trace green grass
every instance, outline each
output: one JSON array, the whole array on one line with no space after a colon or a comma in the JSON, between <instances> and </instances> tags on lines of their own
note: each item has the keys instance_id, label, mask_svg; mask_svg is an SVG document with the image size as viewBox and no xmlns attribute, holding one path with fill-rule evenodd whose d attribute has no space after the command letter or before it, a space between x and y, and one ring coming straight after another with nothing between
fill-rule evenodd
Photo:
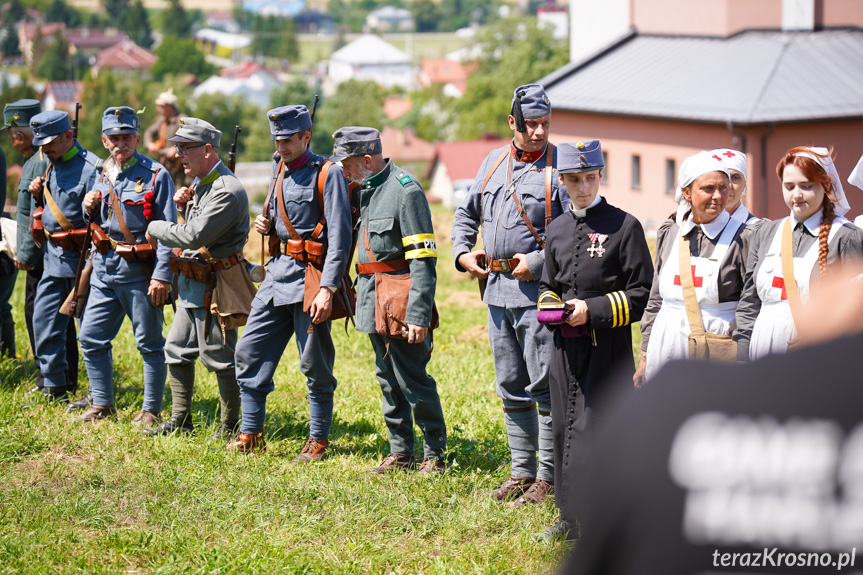
<instances>
[{"instance_id":1,"label":"green grass","mask_svg":"<svg viewBox=\"0 0 863 575\"><path fill-rule=\"evenodd\" d=\"M34 372L24 360L0 359L0 573L537 573L555 572L568 547L537 545L529 536L549 526L557 516L551 503L525 509L496 504L486 494L508 476L508 452L487 339L485 307L480 304L475 282L455 272L450 258L449 227L451 215L436 207L434 213L440 251L437 302L442 316L429 369L437 381L448 425L451 468L445 477L419 478L414 474L379 477L366 472L389 451L372 351L367 336L335 325L337 391L332 436L336 455L317 465L297 466L290 462L308 436L308 407L294 343L290 343L276 374L276 390L269 397L266 430L269 447L265 455L254 457L229 455L206 439L215 427L218 397L215 379L199 366L194 403L197 432L193 437L141 438L131 423L142 402L141 362L127 322L115 343L118 420L77 425L58 407L42 404L24 410L24 391L33 384ZM23 314L23 274L14 297L19 353L28 349Z\"/></svg>"}]
</instances>

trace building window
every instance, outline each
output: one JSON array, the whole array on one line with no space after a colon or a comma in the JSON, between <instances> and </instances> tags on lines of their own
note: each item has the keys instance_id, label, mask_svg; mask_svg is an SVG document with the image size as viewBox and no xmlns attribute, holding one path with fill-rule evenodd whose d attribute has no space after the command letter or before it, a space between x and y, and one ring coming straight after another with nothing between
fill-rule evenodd
<instances>
[{"instance_id":1,"label":"building window","mask_svg":"<svg viewBox=\"0 0 863 575\"><path fill-rule=\"evenodd\" d=\"M676 189L676 167L674 159L666 159L666 194L674 194Z\"/></svg>"},{"instance_id":2,"label":"building window","mask_svg":"<svg viewBox=\"0 0 863 575\"><path fill-rule=\"evenodd\" d=\"M640 155L632 155L632 189L641 189L641 178L640 159Z\"/></svg>"},{"instance_id":3,"label":"building window","mask_svg":"<svg viewBox=\"0 0 863 575\"><path fill-rule=\"evenodd\" d=\"M608 173L609 169L608 160L608 156L606 151L602 152L603 163L605 166L602 171L602 175L601 184L604 185L608 185Z\"/></svg>"}]
</instances>

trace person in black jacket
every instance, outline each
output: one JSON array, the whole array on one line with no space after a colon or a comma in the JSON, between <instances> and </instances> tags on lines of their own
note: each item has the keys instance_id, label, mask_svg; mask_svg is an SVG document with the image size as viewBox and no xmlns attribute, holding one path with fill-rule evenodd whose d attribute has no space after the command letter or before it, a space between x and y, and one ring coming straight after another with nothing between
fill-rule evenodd
<instances>
[{"instance_id":1,"label":"person in black jacket","mask_svg":"<svg viewBox=\"0 0 863 575\"><path fill-rule=\"evenodd\" d=\"M562 510L561 521L538 537L547 540L574 536L574 518L567 514L567 486L580 471L580 462L591 431L594 412L602 402L610 375L621 372L633 374L635 370L632 346L631 323L639 321L648 300L653 277L653 265L642 226L635 217L611 205L598 194L604 166L600 141L593 140L558 146L558 175L571 200L570 208L548 227L545 263L540 287L539 320L554 330L550 375L555 477L555 505Z\"/></svg>"}]
</instances>

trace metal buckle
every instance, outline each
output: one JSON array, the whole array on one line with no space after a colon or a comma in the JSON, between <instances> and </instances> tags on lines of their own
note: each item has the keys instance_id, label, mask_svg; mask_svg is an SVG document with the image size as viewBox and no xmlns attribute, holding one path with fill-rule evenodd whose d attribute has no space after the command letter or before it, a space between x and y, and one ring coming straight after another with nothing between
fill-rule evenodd
<instances>
[{"instance_id":1,"label":"metal buckle","mask_svg":"<svg viewBox=\"0 0 863 575\"><path fill-rule=\"evenodd\" d=\"M512 269L511 267L508 259L501 259L503 260L498 260L500 268L500 271L504 273L511 273Z\"/></svg>"}]
</instances>

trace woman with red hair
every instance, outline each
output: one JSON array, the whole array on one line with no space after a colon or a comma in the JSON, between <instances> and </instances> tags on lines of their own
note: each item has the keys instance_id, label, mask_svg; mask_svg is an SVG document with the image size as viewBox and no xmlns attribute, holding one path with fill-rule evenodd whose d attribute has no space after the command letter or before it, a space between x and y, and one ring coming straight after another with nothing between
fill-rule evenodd
<instances>
[{"instance_id":1,"label":"woman with red hair","mask_svg":"<svg viewBox=\"0 0 863 575\"><path fill-rule=\"evenodd\" d=\"M795 324L801 303L809 298L810 289L817 278L827 274L832 264L863 257L863 232L843 217L850 209L838 174L832 160L832 152L824 148L797 147L789 150L777 165L776 172L782 184L784 200L790 211L790 216L776 221L764 222L755 233L751 241L743 291L736 315L737 327L733 336L738 343L738 360L745 361L787 351L789 342L797 336Z\"/></svg>"}]
</instances>

